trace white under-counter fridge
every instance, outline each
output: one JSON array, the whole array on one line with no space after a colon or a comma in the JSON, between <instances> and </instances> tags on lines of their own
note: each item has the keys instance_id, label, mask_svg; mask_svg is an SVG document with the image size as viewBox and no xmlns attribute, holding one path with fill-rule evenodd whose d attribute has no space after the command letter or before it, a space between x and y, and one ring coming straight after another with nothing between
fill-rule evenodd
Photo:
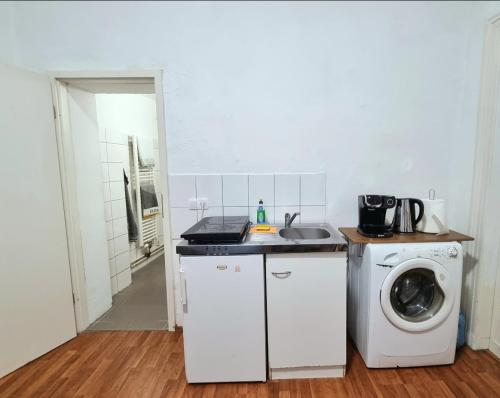
<instances>
[{"instance_id":1,"label":"white under-counter fridge","mask_svg":"<svg viewBox=\"0 0 500 398\"><path fill-rule=\"evenodd\" d=\"M181 293L184 315L183 328L186 377L189 383L250 381L266 381L266 349L264 259L262 255L237 255L233 256L180 256L181 274Z\"/></svg>"}]
</instances>

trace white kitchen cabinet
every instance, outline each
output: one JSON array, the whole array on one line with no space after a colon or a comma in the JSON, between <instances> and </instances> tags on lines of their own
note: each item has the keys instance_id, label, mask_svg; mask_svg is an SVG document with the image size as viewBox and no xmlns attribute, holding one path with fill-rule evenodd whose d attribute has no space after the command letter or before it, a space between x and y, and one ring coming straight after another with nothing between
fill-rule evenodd
<instances>
[{"instance_id":1,"label":"white kitchen cabinet","mask_svg":"<svg viewBox=\"0 0 500 398\"><path fill-rule=\"evenodd\" d=\"M343 377L346 360L346 252L321 253L302 253L267 255L266 260L268 335L268 347L270 374L270 379L296 378Z\"/></svg>"},{"instance_id":2,"label":"white kitchen cabinet","mask_svg":"<svg viewBox=\"0 0 500 398\"><path fill-rule=\"evenodd\" d=\"M180 256L180 286L184 315L184 324L183 331L186 375L188 383L251 381L266 381L265 296L264 265L263 255L208 256Z\"/></svg>"}]
</instances>

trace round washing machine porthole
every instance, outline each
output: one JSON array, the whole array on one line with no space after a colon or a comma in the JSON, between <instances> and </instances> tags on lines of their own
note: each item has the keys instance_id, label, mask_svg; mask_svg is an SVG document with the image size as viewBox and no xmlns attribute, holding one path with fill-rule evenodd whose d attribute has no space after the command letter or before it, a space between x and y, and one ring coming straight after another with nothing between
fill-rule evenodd
<instances>
[{"instance_id":1,"label":"round washing machine porthole","mask_svg":"<svg viewBox=\"0 0 500 398\"><path fill-rule=\"evenodd\" d=\"M381 288L380 301L384 313L391 323L403 330L415 332L428 330L436 326L446 319L451 311L454 301L453 290L450 286L448 273L442 265L430 259L417 258L405 261L394 268L386 277Z\"/></svg>"}]
</instances>

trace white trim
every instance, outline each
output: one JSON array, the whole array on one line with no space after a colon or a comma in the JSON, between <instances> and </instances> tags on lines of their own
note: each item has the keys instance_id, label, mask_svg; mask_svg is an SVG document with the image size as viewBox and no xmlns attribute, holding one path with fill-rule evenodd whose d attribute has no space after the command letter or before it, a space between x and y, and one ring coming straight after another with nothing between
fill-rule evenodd
<instances>
[{"instance_id":1,"label":"white trim","mask_svg":"<svg viewBox=\"0 0 500 398\"><path fill-rule=\"evenodd\" d=\"M452 287L449 283L450 275L444 267L435 261L423 258L407 260L400 264L389 273L384 280L380 292L380 300L382 309L385 315L393 325L403 330L413 332L420 332L432 329L446 319L452 310L455 299L455 293ZM407 271L421 268L428 269L434 273L436 281L442 290L444 295L442 306L434 316L422 322L411 322L403 319L395 312L390 299L392 287L396 280L398 278Z\"/></svg>"},{"instance_id":2,"label":"white trim","mask_svg":"<svg viewBox=\"0 0 500 398\"><path fill-rule=\"evenodd\" d=\"M269 376L270 380L289 379L316 378L341 378L345 376L345 365L335 365L331 366L314 366L308 367L286 368L269 368Z\"/></svg>"},{"instance_id":3,"label":"white trim","mask_svg":"<svg viewBox=\"0 0 500 398\"><path fill-rule=\"evenodd\" d=\"M484 348L483 343L488 340L491 332L491 310L493 302L494 292L483 287L491 266L496 266L496 261L487 255L496 251L489 251L484 247L482 234L486 193L492 173L491 166L494 154L494 147L493 143L495 138L497 105L500 97L499 89L500 37L500 19L496 17L490 20L486 27L481 76L481 91L475 152L475 160L468 234L475 237L475 243L471 245L465 258L464 270L470 270L467 285L470 286L471 294L469 300L467 336L467 342L474 349Z\"/></svg>"},{"instance_id":4,"label":"white trim","mask_svg":"<svg viewBox=\"0 0 500 398\"><path fill-rule=\"evenodd\" d=\"M54 105L57 116L56 125L56 133L62 182L65 217L66 222L73 290L75 297L75 316L78 332L85 330L89 325L86 291L85 275L83 260L76 195L74 162L73 161L73 146L68 121L64 120L62 109L67 103L60 97L65 96L65 85L61 82L65 79L103 79L124 78L137 79L152 78L155 90L161 173L162 210L164 234L167 303L168 327L170 331L175 330L175 309L173 281L173 266L170 254L171 243L170 219L168 197L168 171L166 135L164 115L164 94L161 70L123 70L111 71L58 71L50 72L53 94Z\"/></svg>"},{"instance_id":5,"label":"white trim","mask_svg":"<svg viewBox=\"0 0 500 398\"><path fill-rule=\"evenodd\" d=\"M66 117L69 113L67 95L67 88L65 84L53 79L51 82L55 114L56 138L58 152L66 230L68 245L68 252L75 313L75 320L77 332L85 330L90 324L89 320L86 283L85 278L85 269L83 266L83 253L80 230L76 189L76 175L73 150L73 145L69 122Z\"/></svg>"}]
</instances>

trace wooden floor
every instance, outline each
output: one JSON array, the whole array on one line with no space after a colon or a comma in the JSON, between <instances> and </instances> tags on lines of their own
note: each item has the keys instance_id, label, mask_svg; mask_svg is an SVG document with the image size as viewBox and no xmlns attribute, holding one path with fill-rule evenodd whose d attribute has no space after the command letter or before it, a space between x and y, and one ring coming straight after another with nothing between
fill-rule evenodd
<instances>
[{"instance_id":1,"label":"wooden floor","mask_svg":"<svg viewBox=\"0 0 500 398\"><path fill-rule=\"evenodd\" d=\"M98 332L82 334L73 340L0 380L0 397L157 397L214 397L218 398L269 397L281 398L302 397L419 397L500 397L500 362L488 352L475 352L467 348L460 350L455 364L451 366L406 369L370 370L366 368L358 352L349 345L347 374L344 379L300 380L260 383L244 383L193 385L186 385L183 363L182 334L180 330L174 333L161 331L133 332Z\"/></svg>"}]
</instances>

